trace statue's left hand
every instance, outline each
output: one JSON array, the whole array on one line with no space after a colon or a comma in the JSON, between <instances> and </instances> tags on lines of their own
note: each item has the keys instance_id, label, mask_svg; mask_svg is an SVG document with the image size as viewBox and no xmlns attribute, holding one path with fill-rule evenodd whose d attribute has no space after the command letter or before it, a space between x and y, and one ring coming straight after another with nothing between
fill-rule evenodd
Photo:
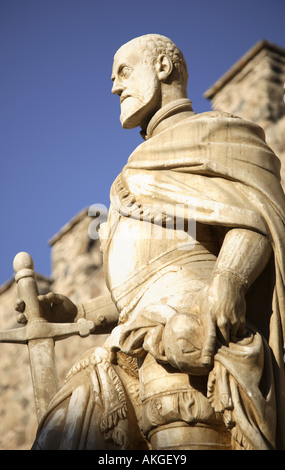
<instances>
[{"instance_id":1,"label":"statue's left hand","mask_svg":"<svg viewBox=\"0 0 285 470\"><path fill-rule=\"evenodd\" d=\"M73 322L77 314L77 307L69 298L62 294L58 294L51 292L47 294L43 295L39 295L38 298L42 308L42 314L44 318L48 321L58 323ZM26 323L25 313L25 303L20 299L18 299L15 306L15 310L19 312L18 323Z\"/></svg>"},{"instance_id":2,"label":"statue's left hand","mask_svg":"<svg viewBox=\"0 0 285 470\"><path fill-rule=\"evenodd\" d=\"M205 337L202 354L202 360L204 365L212 364L217 339L218 337L222 344L228 345L230 338L243 335L245 331L245 324L246 308L245 293L243 288L233 277L221 275L217 275L206 288L201 291L198 296L197 308L201 316L204 327Z\"/></svg>"}]
</instances>

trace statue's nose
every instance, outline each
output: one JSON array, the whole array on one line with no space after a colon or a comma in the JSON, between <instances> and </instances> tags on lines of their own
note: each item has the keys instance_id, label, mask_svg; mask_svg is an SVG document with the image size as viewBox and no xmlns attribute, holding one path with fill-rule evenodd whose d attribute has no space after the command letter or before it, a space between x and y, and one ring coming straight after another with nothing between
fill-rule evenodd
<instances>
[{"instance_id":1,"label":"statue's nose","mask_svg":"<svg viewBox=\"0 0 285 470\"><path fill-rule=\"evenodd\" d=\"M120 83L118 79L116 79L113 81L113 85L111 91L112 93L120 96L122 92L124 89L124 88L121 83Z\"/></svg>"}]
</instances>

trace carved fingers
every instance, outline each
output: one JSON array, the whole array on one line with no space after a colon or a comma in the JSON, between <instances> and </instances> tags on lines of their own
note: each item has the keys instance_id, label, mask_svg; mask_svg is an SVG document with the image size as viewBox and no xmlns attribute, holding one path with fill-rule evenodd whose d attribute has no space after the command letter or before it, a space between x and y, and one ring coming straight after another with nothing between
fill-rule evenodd
<instances>
[{"instance_id":1,"label":"carved fingers","mask_svg":"<svg viewBox=\"0 0 285 470\"><path fill-rule=\"evenodd\" d=\"M73 322L77 314L77 308L75 304L67 297L65 295L52 292L48 292L50 293L43 295L39 295L38 298L45 312L45 315L49 321L58 322Z\"/></svg>"},{"instance_id":2,"label":"carved fingers","mask_svg":"<svg viewBox=\"0 0 285 470\"><path fill-rule=\"evenodd\" d=\"M225 278L217 277L212 282L203 292L203 296L200 296L200 310L204 327L205 339L202 351L202 360L204 365L208 365L212 363L215 352L218 339L221 344L228 345L231 338L244 335L245 331L246 311L246 305L244 293L240 286Z\"/></svg>"},{"instance_id":3,"label":"carved fingers","mask_svg":"<svg viewBox=\"0 0 285 470\"><path fill-rule=\"evenodd\" d=\"M43 294L38 296L38 300L40 301L43 319L44 318L49 321L56 322L73 322L77 314L77 307L69 298L62 294L53 293L52 291L47 294ZM25 315L25 302L21 299L17 299L14 309L19 313L17 321L23 324L27 323L27 319Z\"/></svg>"},{"instance_id":4,"label":"carved fingers","mask_svg":"<svg viewBox=\"0 0 285 470\"><path fill-rule=\"evenodd\" d=\"M61 294L57 294L52 292L47 293L49 294L39 295L38 297L39 301L43 303L50 304L62 304L66 298L65 296Z\"/></svg>"},{"instance_id":5,"label":"carved fingers","mask_svg":"<svg viewBox=\"0 0 285 470\"><path fill-rule=\"evenodd\" d=\"M204 366L208 366L212 364L215 350L216 340L216 325L212 318L208 318L208 321L206 325L205 334L206 337L202 351L202 363Z\"/></svg>"}]
</instances>

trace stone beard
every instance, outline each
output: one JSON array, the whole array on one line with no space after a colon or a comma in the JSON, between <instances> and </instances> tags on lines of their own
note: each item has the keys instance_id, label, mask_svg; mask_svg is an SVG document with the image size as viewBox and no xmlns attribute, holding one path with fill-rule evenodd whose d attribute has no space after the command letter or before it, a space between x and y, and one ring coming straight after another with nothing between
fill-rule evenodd
<instances>
[{"instance_id":1,"label":"stone beard","mask_svg":"<svg viewBox=\"0 0 285 470\"><path fill-rule=\"evenodd\" d=\"M147 82L147 86L145 86L145 90L139 95L133 95L129 97L124 98L121 104L121 112L120 119L121 123L124 128L129 128L136 127L131 123L135 120L136 122L138 119L138 115L143 113L148 106L156 101L158 84L154 79L151 83Z\"/></svg>"}]
</instances>

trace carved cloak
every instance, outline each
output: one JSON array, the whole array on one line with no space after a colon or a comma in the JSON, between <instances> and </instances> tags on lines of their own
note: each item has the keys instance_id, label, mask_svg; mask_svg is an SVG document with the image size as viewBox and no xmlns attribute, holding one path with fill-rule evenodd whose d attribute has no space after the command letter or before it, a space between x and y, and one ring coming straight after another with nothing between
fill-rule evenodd
<instances>
[{"instance_id":1,"label":"carved cloak","mask_svg":"<svg viewBox=\"0 0 285 470\"><path fill-rule=\"evenodd\" d=\"M159 207L163 207L167 214L167 207L176 206L176 217L185 217L184 204L197 221L206 224L248 228L263 234L271 241L274 257L255 285L255 291L248 303L247 319L253 323L255 332L261 331L263 341L256 332L253 348L252 365L256 356L255 345L259 341L263 364L259 364L259 381L263 381L262 372L268 375L271 391L264 397L257 383L248 391L252 407L242 414L237 409L239 399L236 394L235 418L240 424L233 430L234 438L246 448L267 448L267 442L277 448L285 449L284 423L285 419L285 388L283 350L285 334L285 301L284 288L285 276L284 247L285 198L280 182L280 161L266 143L263 130L257 124L223 113L209 112L189 117L146 140L131 155L127 164L111 188L111 200L113 207L122 214L135 218L154 221L159 217ZM247 393L246 387L251 387L244 370L239 378L239 359L247 356L246 348L237 355L228 349L226 354L222 346L215 358L216 370L218 362L228 370L232 381L242 383L238 393ZM261 411L263 404L273 400L272 394L276 394L276 420L268 420L268 411ZM131 328L132 320L130 315L130 320L115 329L117 337L126 338ZM263 311L256 312L254 300L265 293L270 297L264 304ZM261 414L261 419L267 419L264 428L260 429L246 414ZM209 392L214 407L214 393ZM229 359L232 354L232 367ZM224 406L224 417L227 412Z\"/></svg>"}]
</instances>

